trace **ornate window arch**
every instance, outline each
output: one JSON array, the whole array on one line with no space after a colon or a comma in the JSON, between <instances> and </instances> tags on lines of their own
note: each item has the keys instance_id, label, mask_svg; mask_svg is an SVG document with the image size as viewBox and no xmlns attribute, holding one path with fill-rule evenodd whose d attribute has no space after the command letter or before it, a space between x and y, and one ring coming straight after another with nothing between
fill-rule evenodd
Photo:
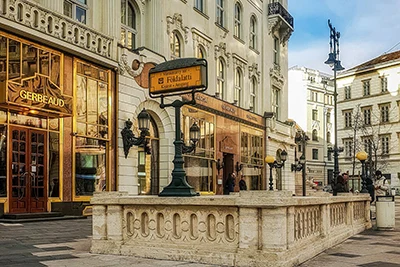
<instances>
[{"instance_id":1,"label":"ornate window arch","mask_svg":"<svg viewBox=\"0 0 400 267\"><path fill-rule=\"evenodd\" d=\"M243 80L243 73L242 71L238 66L235 71L235 79L234 98L234 103L239 106L243 105L242 104L242 96Z\"/></svg>"},{"instance_id":2,"label":"ornate window arch","mask_svg":"<svg viewBox=\"0 0 400 267\"><path fill-rule=\"evenodd\" d=\"M137 39L138 31L137 33L138 23L138 15L140 14L139 10L134 1L126 0L121 0L121 34L120 41L123 46L129 48L127 49L132 49L136 48L137 44Z\"/></svg>"},{"instance_id":3,"label":"ornate window arch","mask_svg":"<svg viewBox=\"0 0 400 267\"><path fill-rule=\"evenodd\" d=\"M173 31L170 35L170 45L171 59L175 59L183 57L182 56L182 38L179 32L177 31Z\"/></svg>"},{"instance_id":4,"label":"ornate window arch","mask_svg":"<svg viewBox=\"0 0 400 267\"><path fill-rule=\"evenodd\" d=\"M234 16L234 36L240 39L241 39L242 35L242 7L239 1L235 3Z\"/></svg>"},{"instance_id":5,"label":"ornate window arch","mask_svg":"<svg viewBox=\"0 0 400 267\"><path fill-rule=\"evenodd\" d=\"M255 49L256 51L257 47L257 19L255 15L252 15L250 19L250 30L249 34L250 38L249 43L250 48Z\"/></svg>"},{"instance_id":6,"label":"ornate window arch","mask_svg":"<svg viewBox=\"0 0 400 267\"><path fill-rule=\"evenodd\" d=\"M318 132L315 128L312 132L312 141L318 141Z\"/></svg>"},{"instance_id":7,"label":"ornate window arch","mask_svg":"<svg viewBox=\"0 0 400 267\"><path fill-rule=\"evenodd\" d=\"M195 52L195 57L198 58L204 58L205 60L206 56L206 50L203 46L199 44L200 45L197 45Z\"/></svg>"},{"instance_id":8,"label":"ornate window arch","mask_svg":"<svg viewBox=\"0 0 400 267\"><path fill-rule=\"evenodd\" d=\"M226 72L226 65L224 59L221 57L219 57L217 61L217 67L216 69L217 71L216 75L217 79L216 96L222 99L224 99L225 86Z\"/></svg>"}]
</instances>

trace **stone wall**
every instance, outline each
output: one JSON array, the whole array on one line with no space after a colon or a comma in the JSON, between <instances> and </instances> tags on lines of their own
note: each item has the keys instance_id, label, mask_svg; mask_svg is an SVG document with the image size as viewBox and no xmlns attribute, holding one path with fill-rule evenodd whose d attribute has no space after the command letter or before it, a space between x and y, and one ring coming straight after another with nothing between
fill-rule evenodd
<instances>
[{"instance_id":1,"label":"stone wall","mask_svg":"<svg viewBox=\"0 0 400 267\"><path fill-rule=\"evenodd\" d=\"M132 255L141 257L195 262L233 266L294 266L362 231L371 227L369 212L369 194L356 195L348 194L332 197L327 193L306 197L294 197L287 191L243 191L229 196L173 197L164 198L160 197L131 196L125 193L117 192L99 193L92 198L93 210L93 237L91 251L94 253Z\"/></svg>"}]
</instances>

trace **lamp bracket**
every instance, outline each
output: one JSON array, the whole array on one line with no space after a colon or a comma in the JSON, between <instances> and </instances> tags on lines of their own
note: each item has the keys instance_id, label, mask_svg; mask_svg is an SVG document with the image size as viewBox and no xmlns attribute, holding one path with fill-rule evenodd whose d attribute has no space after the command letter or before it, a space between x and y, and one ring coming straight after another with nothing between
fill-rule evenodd
<instances>
[{"instance_id":1,"label":"lamp bracket","mask_svg":"<svg viewBox=\"0 0 400 267\"><path fill-rule=\"evenodd\" d=\"M125 123L126 125L122 131L121 132L122 137L123 141L123 146L125 158L128 156L130 148L135 145L136 146L144 146L147 153L149 154L151 153L147 146L148 144L148 138L149 134L148 130L144 131L141 131L140 136L136 137L130 128L132 127L132 122L128 119Z\"/></svg>"}]
</instances>

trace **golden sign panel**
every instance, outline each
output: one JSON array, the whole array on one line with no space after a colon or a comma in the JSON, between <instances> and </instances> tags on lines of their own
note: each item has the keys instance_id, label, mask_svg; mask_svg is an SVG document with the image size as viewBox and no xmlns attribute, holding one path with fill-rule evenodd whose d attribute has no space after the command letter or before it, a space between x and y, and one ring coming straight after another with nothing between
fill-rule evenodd
<instances>
[{"instance_id":1,"label":"golden sign panel","mask_svg":"<svg viewBox=\"0 0 400 267\"><path fill-rule=\"evenodd\" d=\"M160 93L169 92L182 89L183 88L192 88L196 87L201 86L202 82L201 77L201 68L202 67L198 66L191 67L173 70L150 74L150 93Z\"/></svg>"}]
</instances>

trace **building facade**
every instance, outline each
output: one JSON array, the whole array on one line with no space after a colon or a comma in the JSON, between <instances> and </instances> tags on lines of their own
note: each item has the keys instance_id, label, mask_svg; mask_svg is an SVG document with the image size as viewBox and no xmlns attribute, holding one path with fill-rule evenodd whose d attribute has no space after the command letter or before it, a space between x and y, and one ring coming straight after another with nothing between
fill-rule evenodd
<instances>
[{"instance_id":1,"label":"building facade","mask_svg":"<svg viewBox=\"0 0 400 267\"><path fill-rule=\"evenodd\" d=\"M390 181L393 187L400 186L398 166L400 158L399 141L400 124L399 119L399 84L400 52L396 51L378 57L350 69L340 74L337 79L338 89L338 141L344 149L339 158L340 172L348 172L353 179L349 186L360 191L360 185L361 163L354 157L358 151L365 151L370 155L366 163L366 169L373 178L375 170L380 170Z\"/></svg>"},{"instance_id":2,"label":"building facade","mask_svg":"<svg viewBox=\"0 0 400 267\"><path fill-rule=\"evenodd\" d=\"M94 192L120 190L135 194L157 194L169 183L174 153L175 117L173 108L161 109L159 99L150 99L148 92L148 71L156 65L167 60L186 57L201 57L208 61L208 88L205 94L196 94L196 106L183 106L182 111L182 128L187 143L189 126L195 120L201 128L201 137L196 153L184 156L188 180L199 192L221 195L227 175L232 171L244 175L250 189L266 189L266 168L264 155L294 150L294 129L287 122L287 43L293 28L293 19L287 11L287 1L214 1L112 1L76 0L54 1L47 0L31 1L6 0L0 3L0 66L1 146L0 201L3 213L19 213L61 211L66 214L80 213ZM150 136L151 154L147 154L144 147L132 147L126 159L123 149L121 131L129 118L134 124L133 133L138 134L136 117L144 107L151 116ZM281 169L273 175L277 189L294 190L294 181L289 171ZM164 100L169 103L182 97L171 97Z\"/></svg>"},{"instance_id":3,"label":"building facade","mask_svg":"<svg viewBox=\"0 0 400 267\"><path fill-rule=\"evenodd\" d=\"M308 68L295 66L289 69L289 117L295 121L300 126L299 130L304 132L308 138L305 147L302 141L299 139L297 150L295 152L298 159L305 149L306 165L306 173L308 184L308 188L314 183L319 186L324 186L330 183L333 172L333 156L328 149L333 147L334 139L334 114L333 97L334 91L330 75Z\"/></svg>"}]
</instances>

